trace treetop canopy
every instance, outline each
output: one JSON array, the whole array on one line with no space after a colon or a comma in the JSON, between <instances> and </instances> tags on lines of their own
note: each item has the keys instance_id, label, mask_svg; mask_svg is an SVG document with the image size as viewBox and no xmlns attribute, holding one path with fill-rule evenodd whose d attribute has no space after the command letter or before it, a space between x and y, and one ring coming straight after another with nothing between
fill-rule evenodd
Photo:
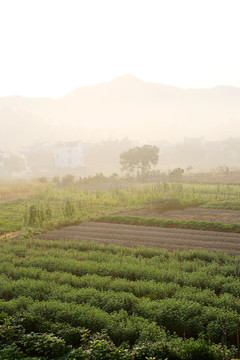
<instances>
[{"instance_id":1,"label":"treetop canopy","mask_svg":"<svg viewBox=\"0 0 240 360\"><path fill-rule=\"evenodd\" d=\"M131 173L135 170L140 169L142 174L147 171L151 168L151 165L155 165L158 163L159 157L159 148L155 146L148 145L144 145L142 146L138 146L130 149L120 154L120 160L121 170L124 171Z\"/></svg>"}]
</instances>

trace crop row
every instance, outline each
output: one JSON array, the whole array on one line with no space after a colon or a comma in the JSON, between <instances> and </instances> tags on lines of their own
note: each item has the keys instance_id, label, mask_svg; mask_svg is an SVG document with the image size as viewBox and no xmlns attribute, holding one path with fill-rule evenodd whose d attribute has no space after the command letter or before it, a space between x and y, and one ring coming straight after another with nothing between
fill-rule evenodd
<instances>
[{"instance_id":1,"label":"crop row","mask_svg":"<svg viewBox=\"0 0 240 360\"><path fill-rule=\"evenodd\" d=\"M118 254L113 254L110 252L104 252L96 250L90 250L87 252L83 252L73 249L69 249L65 250L63 249L49 248L47 252L48 257L57 259L66 258L70 261L91 261L100 264L108 262L109 263L114 263L118 262L124 264L126 263L138 266L143 266L145 269L153 267L159 269L167 269L169 272L174 271L181 271L181 273L195 273L199 272L212 276L221 275L225 277L230 276L235 277L239 277L239 267L238 263L230 263L220 266L214 262L206 264L201 260L197 260L193 261L189 260L185 260L181 261L177 258L167 259L163 259L157 256L149 258L145 258L141 256L125 255L117 253ZM42 258L46 253L46 248L27 248L17 244L14 248L8 248L6 247L1 249L3 260L6 256L9 260L19 258L24 258L26 262L30 258Z\"/></svg>"},{"instance_id":2,"label":"crop row","mask_svg":"<svg viewBox=\"0 0 240 360\"><path fill-rule=\"evenodd\" d=\"M202 333L213 342L239 345L240 318L239 320L240 309L239 257L232 257L225 254L197 251L169 253L161 250L134 249L90 243L55 241L46 241L35 239L7 239L1 239L0 288L0 310L11 316L28 312L34 319L41 314L44 322L68 324L74 327L85 327L94 332L105 329L117 345L127 340L132 344L141 339L143 331L151 333L158 332L163 328L184 338L197 337ZM42 331L40 322L36 332Z\"/></svg>"},{"instance_id":3,"label":"crop row","mask_svg":"<svg viewBox=\"0 0 240 360\"><path fill-rule=\"evenodd\" d=\"M69 324L75 327L84 327L89 329L93 332L100 331L105 328L115 344L120 344L128 340L130 344L134 344L141 336L141 332L154 332L155 328L158 331L157 325L141 317L134 315L129 316L127 312L123 310L109 314L101 309L85 304L63 303L55 300L47 301L34 301L30 298L24 297L21 297L7 301L0 299L0 310L10 315L25 311L32 316L36 316L40 314L46 320L53 322L57 322Z\"/></svg>"},{"instance_id":4,"label":"crop row","mask_svg":"<svg viewBox=\"0 0 240 360\"><path fill-rule=\"evenodd\" d=\"M231 223L229 224L220 222L197 220L185 220L171 219L156 217L142 217L138 216L116 215L106 215L99 218L94 221L119 224L138 225L149 226L169 228L190 229L211 231L228 232L240 233L240 223Z\"/></svg>"},{"instance_id":5,"label":"crop row","mask_svg":"<svg viewBox=\"0 0 240 360\"><path fill-rule=\"evenodd\" d=\"M8 301L12 299L24 296L34 300L45 301L58 301L66 303L85 304L96 307L110 313L116 311L125 310L130 314L134 314L155 322L160 325L171 331L175 331L180 335L192 336L196 337L202 332L208 333L212 341L220 342L224 332L234 343L234 337L236 338L239 330L240 318L236 311L227 308L227 298L223 300L222 307L205 306L196 301L192 301L181 295L175 298L165 298L161 300L153 300L146 298L139 299L132 294L124 292L102 291L93 288L79 289L74 289L68 285L58 285L54 283L48 283L44 281L28 279L23 279L13 282L9 279L5 277L1 277L2 289L0 293L0 297ZM236 302L230 305L235 305L235 309L239 311L239 304Z\"/></svg>"},{"instance_id":6,"label":"crop row","mask_svg":"<svg viewBox=\"0 0 240 360\"><path fill-rule=\"evenodd\" d=\"M137 304L138 300L133 294L125 292L115 292L110 290L102 291L92 288L75 289L66 284L62 285L52 282L50 283L44 280L26 279L28 278L13 281L5 276L0 276L1 287L0 292L0 298L7 300L7 301L21 296L32 298L34 300L58 300L62 302L71 302L77 304L81 304L86 303L92 306L95 306L100 308L107 312L111 312L123 309L130 313L133 312Z\"/></svg>"},{"instance_id":7,"label":"crop row","mask_svg":"<svg viewBox=\"0 0 240 360\"><path fill-rule=\"evenodd\" d=\"M208 266L208 263L218 265L222 268L224 266L235 265L237 266L240 262L240 256L230 256L222 252L210 252L207 250L202 249L194 250L185 250L170 252L164 249L143 247L144 246L134 247L127 247L111 244L107 244L85 241L77 241L64 239L52 240L45 240L34 238L35 239L29 238L25 239L19 238L11 238L6 241L4 239L0 242L1 252L13 252L20 256L24 256L32 251L34 252L41 248L43 252L49 252L52 248L56 255L62 251L77 254L81 251L81 256L85 257L84 253L96 253L101 257L100 253L104 253L106 257L115 255L121 258L128 256L140 258L155 258L162 262L166 262L169 264L175 260L178 262L183 263L188 260L194 265L197 262L201 266Z\"/></svg>"},{"instance_id":8,"label":"crop row","mask_svg":"<svg viewBox=\"0 0 240 360\"><path fill-rule=\"evenodd\" d=\"M150 330L151 326L161 326L184 337L198 337L200 333L204 332L211 341L238 344L239 325L240 325L239 317L235 312L224 309L218 309L210 307L202 307L200 304L189 301L182 302L182 300L176 299L166 299L159 301L152 301L145 299L136 304L134 311L131 315L123 309L109 313L100 308L101 303L98 298L95 302L97 306L91 305L91 296L88 303L86 295L85 302L81 303L63 302L56 300L34 300L30 297L20 297L6 301L1 299L0 306L0 310L12 315L20 311L26 310L34 316L40 314L50 321L67 323L74 326L86 327L95 332L105 328L115 343L129 340L131 344L136 342L140 335L143 328Z\"/></svg>"},{"instance_id":9,"label":"crop row","mask_svg":"<svg viewBox=\"0 0 240 360\"><path fill-rule=\"evenodd\" d=\"M193 250L169 252L167 250L146 248L142 247L134 248L85 242L57 240L49 241L34 239L3 239L0 243L0 248L3 260L6 256L9 260L18 258L19 259L24 258L25 259L34 257L36 258L44 256L47 254L51 257L60 258L67 258L68 260L85 261L94 261L98 263L107 262L117 262L122 263L126 262L133 265L143 266L146 268L153 266L158 269L175 270L188 273L195 273L199 271L212 276L218 275L239 277L240 268L239 264L240 256L233 257L220 252L211 252L204 250Z\"/></svg>"},{"instance_id":10,"label":"crop row","mask_svg":"<svg viewBox=\"0 0 240 360\"><path fill-rule=\"evenodd\" d=\"M2 326L0 322L0 359L13 359L44 360L48 359L67 360L107 360L142 360L157 359L180 360L190 360L194 359L203 360L229 360L235 355L236 351L229 351L226 346L220 345L212 344L202 338L197 340L189 339L182 340L175 335L171 336L164 331L154 326L152 332L146 332L142 331L140 340L132 348L127 344L121 344L118 348L105 332L95 334L91 334L89 330L84 328L70 326L69 324L47 321L39 315L34 316L23 312L16 316L8 316L4 315ZM39 328L41 328L41 332L39 334Z\"/></svg>"},{"instance_id":11,"label":"crop row","mask_svg":"<svg viewBox=\"0 0 240 360\"><path fill-rule=\"evenodd\" d=\"M36 267L47 270L51 272L56 271L67 272L79 276L90 274L95 274L103 276L111 276L114 278L124 278L135 281L138 280L153 280L157 282L171 282L176 283L182 286L195 286L202 289L208 288L215 291L216 294L227 292L232 294L237 297L240 295L240 284L238 276L228 276L218 275L215 271L214 275L205 271L204 267L197 272L183 272L165 267L153 265L146 266L144 264L132 264L124 260L117 262L115 261L98 263L92 260L84 260L80 261L66 258L60 258L44 256L35 258L34 256L22 258L20 257L13 257L8 254L4 254L1 258L6 261L10 261L17 267L21 266L28 267Z\"/></svg>"},{"instance_id":12,"label":"crop row","mask_svg":"<svg viewBox=\"0 0 240 360\"><path fill-rule=\"evenodd\" d=\"M126 296L132 294L137 298L146 297L153 300L173 297L179 299L184 299L196 302L206 306L208 305L220 308L226 308L233 309L240 313L240 300L229 293L223 293L217 296L213 290L209 289L199 289L193 286L181 286L173 282L165 283L166 282L158 283L154 281L146 281L140 280L136 281L132 281L125 279L113 278L109 276L87 275L81 277L67 273L57 272L50 272L37 268L15 267L6 263L0 264L0 274L2 274L2 284L5 284L0 293L2 298L9 299L15 296L13 290L14 288L16 296L23 295L28 295L30 291L28 288L30 285L32 297L37 292L36 298L40 299L44 298L50 293L54 284L54 291L57 292L57 284L62 285L67 285L66 290L69 294L74 288L81 289L85 288L108 292L108 291L121 292L121 299L124 299L123 292L128 294ZM13 281L9 284L8 278L20 281L19 282ZM21 293L18 293L18 288L20 288ZM131 301L136 302L131 296ZM18 286L16 290L17 283Z\"/></svg>"}]
</instances>

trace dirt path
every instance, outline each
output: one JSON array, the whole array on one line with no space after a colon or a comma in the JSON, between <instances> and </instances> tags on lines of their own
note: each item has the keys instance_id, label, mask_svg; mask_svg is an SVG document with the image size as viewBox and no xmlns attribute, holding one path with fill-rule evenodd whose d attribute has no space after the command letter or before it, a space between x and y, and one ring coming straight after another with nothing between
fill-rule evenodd
<instances>
[{"instance_id":1,"label":"dirt path","mask_svg":"<svg viewBox=\"0 0 240 360\"><path fill-rule=\"evenodd\" d=\"M141 245L151 247L165 248L169 250L182 249L188 248L193 249L195 248L200 249L216 250L225 251L232 254L240 254L240 234L232 233L223 233L219 232L179 229L172 229L155 227L130 225L89 222L75 226L71 226L45 233L37 236L37 238L46 239L70 239L91 241L92 240L108 244L110 243L128 246L137 246Z\"/></svg>"}]
</instances>

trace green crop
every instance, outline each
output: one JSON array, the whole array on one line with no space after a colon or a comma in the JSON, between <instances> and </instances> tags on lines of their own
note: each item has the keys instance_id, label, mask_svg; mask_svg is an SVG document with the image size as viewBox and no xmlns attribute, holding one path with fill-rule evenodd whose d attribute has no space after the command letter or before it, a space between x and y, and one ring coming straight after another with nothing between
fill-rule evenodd
<instances>
[{"instance_id":1,"label":"green crop","mask_svg":"<svg viewBox=\"0 0 240 360\"><path fill-rule=\"evenodd\" d=\"M235 185L211 185L168 183L155 183L157 184L134 185L102 191L96 190L87 190L77 186L61 188L51 184L42 186L33 190L27 198L2 202L0 206L1 217L0 222L0 234L32 228L45 229L50 229L65 225L78 223L85 219L94 218L113 211L145 207L146 208L153 209L161 215L162 211L170 209L179 209L190 206L199 206L220 208L239 209L240 197L239 187Z\"/></svg>"},{"instance_id":2,"label":"green crop","mask_svg":"<svg viewBox=\"0 0 240 360\"><path fill-rule=\"evenodd\" d=\"M195 220L191 220L171 219L156 217L142 217L138 216L116 215L106 215L98 218L94 221L102 222L122 224L137 225L149 226L171 228L187 229L204 230L210 231L229 232L233 232L240 233L240 223L233 223L227 224L220 222L209 221Z\"/></svg>"}]
</instances>

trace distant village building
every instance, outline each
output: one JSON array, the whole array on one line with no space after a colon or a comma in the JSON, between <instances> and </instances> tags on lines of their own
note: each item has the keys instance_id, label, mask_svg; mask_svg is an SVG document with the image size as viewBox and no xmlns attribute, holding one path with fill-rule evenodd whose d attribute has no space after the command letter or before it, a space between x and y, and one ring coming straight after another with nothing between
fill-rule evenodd
<instances>
[{"instance_id":1,"label":"distant village building","mask_svg":"<svg viewBox=\"0 0 240 360\"><path fill-rule=\"evenodd\" d=\"M38 143L32 146L24 146L20 147L18 151L25 156L29 170L30 171L27 172L32 171L36 173L42 173L46 174L50 172L54 167L54 155L53 153L54 145L51 144L47 142L42 142L44 143Z\"/></svg>"},{"instance_id":2,"label":"distant village building","mask_svg":"<svg viewBox=\"0 0 240 360\"><path fill-rule=\"evenodd\" d=\"M79 140L75 142L65 142L59 143L55 145L54 152L54 156L55 168L59 168L63 169L65 168L69 168L73 169L78 167L83 166L83 159L82 144Z\"/></svg>"},{"instance_id":3,"label":"distant village building","mask_svg":"<svg viewBox=\"0 0 240 360\"><path fill-rule=\"evenodd\" d=\"M47 142L42 142L44 143L37 143L32 146L21 146L18 150L20 153L28 155L29 154L39 153L41 152L48 151L52 149L52 145L51 144Z\"/></svg>"}]
</instances>

